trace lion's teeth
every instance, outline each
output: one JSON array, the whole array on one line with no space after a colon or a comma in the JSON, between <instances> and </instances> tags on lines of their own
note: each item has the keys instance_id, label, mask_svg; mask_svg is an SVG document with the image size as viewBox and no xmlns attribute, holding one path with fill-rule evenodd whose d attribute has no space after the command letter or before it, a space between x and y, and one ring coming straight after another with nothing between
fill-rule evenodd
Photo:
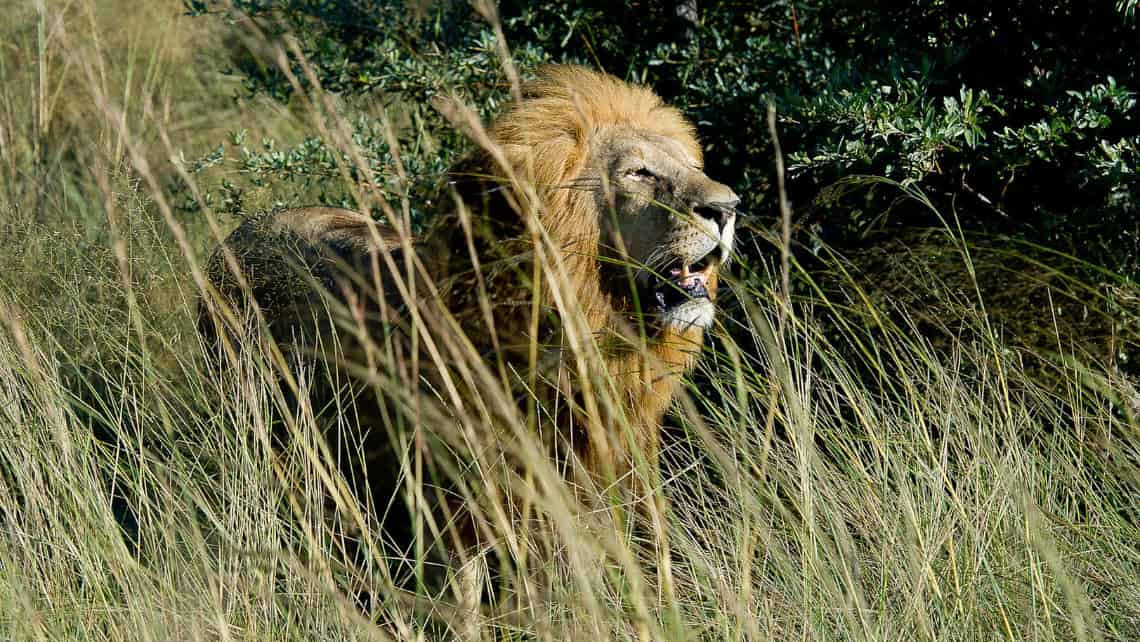
<instances>
[{"instance_id":1,"label":"lion's teeth","mask_svg":"<svg viewBox=\"0 0 1140 642\"><path fill-rule=\"evenodd\" d=\"M703 285L707 283L707 278L705 274L701 272L692 272L681 277L678 284L683 288L690 288L699 285Z\"/></svg>"}]
</instances>

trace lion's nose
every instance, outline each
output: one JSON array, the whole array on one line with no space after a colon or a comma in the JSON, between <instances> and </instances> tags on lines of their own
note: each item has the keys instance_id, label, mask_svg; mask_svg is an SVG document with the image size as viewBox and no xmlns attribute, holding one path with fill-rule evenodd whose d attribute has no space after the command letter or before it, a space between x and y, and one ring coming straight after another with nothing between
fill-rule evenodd
<instances>
[{"instance_id":1,"label":"lion's nose","mask_svg":"<svg viewBox=\"0 0 1140 642\"><path fill-rule=\"evenodd\" d=\"M694 214L700 217L709 219L715 222L719 229L723 229L735 214L735 208L741 199L735 196L729 200L714 202L699 203L694 205L693 210Z\"/></svg>"}]
</instances>

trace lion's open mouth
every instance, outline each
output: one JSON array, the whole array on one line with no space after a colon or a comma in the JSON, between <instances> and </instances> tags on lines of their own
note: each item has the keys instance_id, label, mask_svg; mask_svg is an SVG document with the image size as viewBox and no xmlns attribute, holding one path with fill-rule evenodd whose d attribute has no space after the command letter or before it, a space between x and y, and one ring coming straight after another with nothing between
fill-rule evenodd
<instances>
[{"instance_id":1,"label":"lion's open mouth","mask_svg":"<svg viewBox=\"0 0 1140 642\"><path fill-rule=\"evenodd\" d=\"M651 300L656 312L663 313L694 299L709 299L709 278L720 253L714 249L693 263L687 264L679 260L667 265L651 283Z\"/></svg>"}]
</instances>

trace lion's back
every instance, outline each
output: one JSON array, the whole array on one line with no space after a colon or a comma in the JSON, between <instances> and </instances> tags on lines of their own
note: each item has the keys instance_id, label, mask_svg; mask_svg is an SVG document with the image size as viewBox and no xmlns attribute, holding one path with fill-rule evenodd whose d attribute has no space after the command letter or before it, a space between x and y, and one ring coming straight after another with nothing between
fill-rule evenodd
<instances>
[{"instance_id":1,"label":"lion's back","mask_svg":"<svg viewBox=\"0 0 1140 642\"><path fill-rule=\"evenodd\" d=\"M206 264L206 275L213 291L205 294L199 304L198 328L208 345L217 346L224 327L231 336L236 332L247 336L264 326L279 343L293 343L305 337L327 332L329 324L320 319L329 317L327 294L341 303L348 303L350 289L363 282L353 275L370 265L372 250L400 253L393 229L378 225L360 213L336 208L312 207L280 210L252 216L244 221L213 251ZM362 293L352 298L367 302L371 297Z\"/></svg>"}]
</instances>

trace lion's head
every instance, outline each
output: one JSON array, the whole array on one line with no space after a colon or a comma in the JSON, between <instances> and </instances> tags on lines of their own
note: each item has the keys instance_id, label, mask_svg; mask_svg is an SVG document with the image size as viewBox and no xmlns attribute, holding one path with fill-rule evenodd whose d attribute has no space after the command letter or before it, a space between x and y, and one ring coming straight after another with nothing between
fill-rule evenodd
<instances>
[{"instance_id":1,"label":"lion's head","mask_svg":"<svg viewBox=\"0 0 1140 642\"><path fill-rule=\"evenodd\" d=\"M492 141L501 148L514 180L534 185L542 202L540 215L548 232L574 264L574 274L586 284L599 283L600 293L614 310L623 313L641 311L660 329L686 330L711 326L719 268L728 260L733 246L737 197L730 188L709 178L703 171L703 155L692 126L677 109L667 105L651 90L576 66L552 66L541 69L537 79L524 87L522 100L495 122L490 131Z\"/></svg>"}]
</instances>

